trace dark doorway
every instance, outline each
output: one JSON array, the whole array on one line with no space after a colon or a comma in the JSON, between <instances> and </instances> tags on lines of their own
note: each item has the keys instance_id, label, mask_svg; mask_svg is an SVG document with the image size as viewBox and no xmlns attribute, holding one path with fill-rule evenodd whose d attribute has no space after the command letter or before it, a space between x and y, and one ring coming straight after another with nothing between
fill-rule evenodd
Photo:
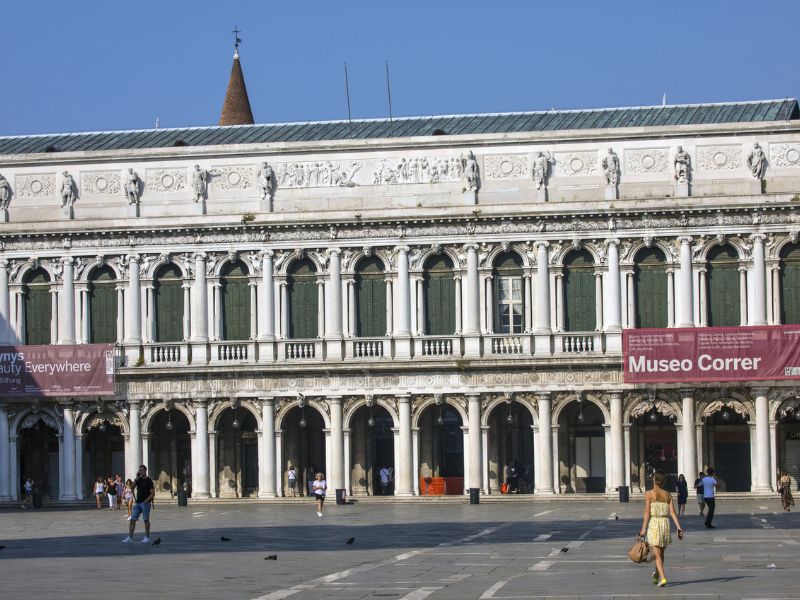
<instances>
[{"instance_id":1,"label":"dark doorway","mask_svg":"<svg viewBox=\"0 0 800 600\"><path fill-rule=\"evenodd\" d=\"M57 430L45 423L44 419L39 419L30 426L22 429L19 438L19 480L20 491L25 477L32 477L34 484L34 492L42 493L46 498L54 500L59 498L59 446Z\"/></svg>"},{"instance_id":2,"label":"dark doorway","mask_svg":"<svg viewBox=\"0 0 800 600\"><path fill-rule=\"evenodd\" d=\"M324 472L326 467L325 435L324 430L325 426L323 418L317 410L310 406L292 408L284 418L282 424L283 490L288 489L287 472L289 465L295 466L297 474L297 487L299 492L304 495L308 495L311 482L317 472Z\"/></svg>"}]
</instances>

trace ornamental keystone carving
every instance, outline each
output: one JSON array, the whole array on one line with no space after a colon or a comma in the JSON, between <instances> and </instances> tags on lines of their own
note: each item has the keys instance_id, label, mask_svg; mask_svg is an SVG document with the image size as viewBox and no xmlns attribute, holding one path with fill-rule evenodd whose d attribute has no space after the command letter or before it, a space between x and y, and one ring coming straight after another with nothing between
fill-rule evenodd
<instances>
[{"instance_id":1,"label":"ornamental keystone carving","mask_svg":"<svg viewBox=\"0 0 800 600\"><path fill-rule=\"evenodd\" d=\"M706 171L732 170L741 168L742 164L742 150L740 145L727 145L725 146L699 146L697 149L697 157L698 169Z\"/></svg>"},{"instance_id":2,"label":"ornamental keystone carving","mask_svg":"<svg viewBox=\"0 0 800 600\"><path fill-rule=\"evenodd\" d=\"M156 169L147 171L147 190L162 193L167 192L171 193L184 191L187 186L187 174L185 169Z\"/></svg>"},{"instance_id":3,"label":"ornamental keystone carving","mask_svg":"<svg viewBox=\"0 0 800 600\"><path fill-rule=\"evenodd\" d=\"M115 171L95 171L93 172L82 172L80 177L81 185L81 193L87 195L115 195L121 193L121 178L119 173Z\"/></svg>"},{"instance_id":4,"label":"ornamental keystone carving","mask_svg":"<svg viewBox=\"0 0 800 600\"><path fill-rule=\"evenodd\" d=\"M528 160L526 155L521 154L519 155L488 155L484 157L484 167L486 178L491 180L514 179L522 179L526 177L528 172Z\"/></svg>"},{"instance_id":5,"label":"ornamental keystone carving","mask_svg":"<svg viewBox=\"0 0 800 600\"><path fill-rule=\"evenodd\" d=\"M770 151L770 161L773 167L778 168L800 168L800 144L796 143L788 143L778 144L772 143L769 145Z\"/></svg>"},{"instance_id":6,"label":"ornamental keystone carving","mask_svg":"<svg viewBox=\"0 0 800 600\"><path fill-rule=\"evenodd\" d=\"M593 151L587 151L583 152L560 152L554 154L555 170L558 175L565 176L591 176L599 174L599 168L598 164L597 153Z\"/></svg>"},{"instance_id":7,"label":"ornamental keystone carving","mask_svg":"<svg viewBox=\"0 0 800 600\"><path fill-rule=\"evenodd\" d=\"M232 190L239 190L252 188L255 180L255 176L253 168L248 166L225 166L221 167L217 167L213 169L214 176L213 181L214 188L227 191Z\"/></svg>"},{"instance_id":8,"label":"ornamental keystone carving","mask_svg":"<svg viewBox=\"0 0 800 600\"><path fill-rule=\"evenodd\" d=\"M56 194L56 178L55 173L46 173L48 174L17 175L15 179L15 187L17 196L21 198L33 198L54 197Z\"/></svg>"},{"instance_id":9,"label":"ornamental keystone carving","mask_svg":"<svg viewBox=\"0 0 800 600\"><path fill-rule=\"evenodd\" d=\"M638 149L625 152L626 164L626 171L633 174L654 173L659 173L667 171L668 167L668 150L664 149Z\"/></svg>"}]
</instances>

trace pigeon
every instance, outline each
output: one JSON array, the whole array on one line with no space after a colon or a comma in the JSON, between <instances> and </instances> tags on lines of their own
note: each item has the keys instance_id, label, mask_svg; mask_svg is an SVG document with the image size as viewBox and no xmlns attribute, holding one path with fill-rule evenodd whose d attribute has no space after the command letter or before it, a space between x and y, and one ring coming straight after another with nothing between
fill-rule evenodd
<instances>
[{"instance_id":1,"label":"pigeon","mask_svg":"<svg viewBox=\"0 0 800 600\"><path fill-rule=\"evenodd\" d=\"M265 556L265 560L277 560L277 555L270 555L266 557Z\"/></svg>"},{"instance_id":2,"label":"pigeon","mask_svg":"<svg viewBox=\"0 0 800 600\"><path fill-rule=\"evenodd\" d=\"M561 550L562 553L564 553L568 552L569 548L567 547L562 547Z\"/></svg>"},{"instance_id":3,"label":"pigeon","mask_svg":"<svg viewBox=\"0 0 800 600\"><path fill-rule=\"evenodd\" d=\"M354 543L355 539L353 536L346 541L346 544L351 545Z\"/></svg>"},{"instance_id":4,"label":"pigeon","mask_svg":"<svg viewBox=\"0 0 800 600\"><path fill-rule=\"evenodd\" d=\"M232 541L231 538L228 538L224 536L221 536L220 540L223 542L227 542Z\"/></svg>"},{"instance_id":5,"label":"pigeon","mask_svg":"<svg viewBox=\"0 0 800 600\"><path fill-rule=\"evenodd\" d=\"M0 545L0 550L4 549L7 547L4 545Z\"/></svg>"},{"instance_id":6,"label":"pigeon","mask_svg":"<svg viewBox=\"0 0 800 600\"><path fill-rule=\"evenodd\" d=\"M618 516L615 515L615 520L618 520Z\"/></svg>"},{"instance_id":7,"label":"pigeon","mask_svg":"<svg viewBox=\"0 0 800 600\"><path fill-rule=\"evenodd\" d=\"M161 542L161 538L159 537L154 540L151 545L156 546L160 544Z\"/></svg>"}]
</instances>

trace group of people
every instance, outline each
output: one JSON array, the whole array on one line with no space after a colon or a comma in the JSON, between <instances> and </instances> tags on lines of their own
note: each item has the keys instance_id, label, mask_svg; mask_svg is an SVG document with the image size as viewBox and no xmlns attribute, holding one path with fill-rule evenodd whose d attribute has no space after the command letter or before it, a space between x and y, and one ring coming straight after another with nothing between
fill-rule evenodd
<instances>
[{"instance_id":1,"label":"group of people","mask_svg":"<svg viewBox=\"0 0 800 600\"><path fill-rule=\"evenodd\" d=\"M515 460L513 462L506 464L504 469L505 491L501 490L501 493L520 493L527 490L527 483L525 477L525 468Z\"/></svg>"},{"instance_id":2,"label":"group of people","mask_svg":"<svg viewBox=\"0 0 800 600\"><path fill-rule=\"evenodd\" d=\"M121 510L122 505L125 504L130 519L133 501L132 480L128 479L123 483L120 475L115 475L117 476L105 478L98 476L93 486L93 493L95 497L97 509L101 510L106 499L110 510Z\"/></svg>"}]
</instances>

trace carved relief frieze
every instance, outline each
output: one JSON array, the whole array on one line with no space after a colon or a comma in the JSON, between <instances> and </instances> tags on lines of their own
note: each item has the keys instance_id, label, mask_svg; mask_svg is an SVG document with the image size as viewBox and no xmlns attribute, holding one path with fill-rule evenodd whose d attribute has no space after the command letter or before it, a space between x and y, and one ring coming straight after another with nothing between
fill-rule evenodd
<instances>
[{"instance_id":1,"label":"carved relief frieze","mask_svg":"<svg viewBox=\"0 0 800 600\"><path fill-rule=\"evenodd\" d=\"M742 167L742 148L738 145L720 145L718 146L699 146L697 149L697 162L699 170L708 171L731 170L737 169Z\"/></svg>"},{"instance_id":2,"label":"carved relief frieze","mask_svg":"<svg viewBox=\"0 0 800 600\"><path fill-rule=\"evenodd\" d=\"M375 185L390 184L416 184L423 183L456 182L460 181L464 172L464 161L459 157L453 156L449 157L417 157L382 159L376 162L371 183Z\"/></svg>"},{"instance_id":3,"label":"carved relief frieze","mask_svg":"<svg viewBox=\"0 0 800 600\"><path fill-rule=\"evenodd\" d=\"M363 166L363 161L348 161L323 161L280 163L276 165L276 177L278 189L329 187L352 187L359 184L353 179Z\"/></svg>"},{"instance_id":4,"label":"carved relief frieze","mask_svg":"<svg viewBox=\"0 0 800 600\"><path fill-rule=\"evenodd\" d=\"M21 198L47 198L56 196L56 177L55 173L44 173L40 174L20 175L15 176L15 185L16 195Z\"/></svg>"},{"instance_id":5,"label":"carved relief frieze","mask_svg":"<svg viewBox=\"0 0 800 600\"><path fill-rule=\"evenodd\" d=\"M529 171L528 160L527 156L523 154L517 155L488 155L484 157L484 172L487 179L491 180L514 179L522 179L527 177Z\"/></svg>"},{"instance_id":6,"label":"carved relief frieze","mask_svg":"<svg viewBox=\"0 0 800 600\"><path fill-rule=\"evenodd\" d=\"M82 172L80 177L81 185L81 195L116 195L121 193L122 189L120 173L115 171L90 171L88 172Z\"/></svg>"},{"instance_id":7,"label":"carved relief frieze","mask_svg":"<svg viewBox=\"0 0 800 600\"><path fill-rule=\"evenodd\" d=\"M554 154L554 159L555 163L554 168L557 175L564 176L591 176L600 174L598 163L598 156L596 151L583 151L581 152L558 152Z\"/></svg>"},{"instance_id":8,"label":"carved relief frieze","mask_svg":"<svg viewBox=\"0 0 800 600\"><path fill-rule=\"evenodd\" d=\"M659 173L667 171L668 167L668 149L636 149L625 152L626 166L626 172L633 174Z\"/></svg>"},{"instance_id":9,"label":"carved relief frieze","mask_svg":"<svg viewBox=\"0 0 800 600\"><path fill-rule=\"evenodd\" d=\"M249 166L224 166L213 168L213 185L215 189L227 191L249 189L253 187L255 179L255 175L253 167Z\"/></svg>"},{"instance_id":10,"label":"carved relief frieze","mask_svg":"<svg viewBox=\"0 0 800 600\"><path fill-rule=\"evenodd\" d=\"M153 192L168 193L180 192L187 189L187 174L185 169L175 168L166 168L164 169L148 169L146 176L146 189Z\"/></svg>"},{"instance_id":11,"label":"carved relief frieze","mask_svg":"<svg viewBox=\"0 0 800 600\"><path fill-rule=\"evenodd\" d=\"M773 143L769 145L770 151L770 165L775 168L800 168L800 143L781 143L777 144Z\"/></svg>"}]
</instances>

